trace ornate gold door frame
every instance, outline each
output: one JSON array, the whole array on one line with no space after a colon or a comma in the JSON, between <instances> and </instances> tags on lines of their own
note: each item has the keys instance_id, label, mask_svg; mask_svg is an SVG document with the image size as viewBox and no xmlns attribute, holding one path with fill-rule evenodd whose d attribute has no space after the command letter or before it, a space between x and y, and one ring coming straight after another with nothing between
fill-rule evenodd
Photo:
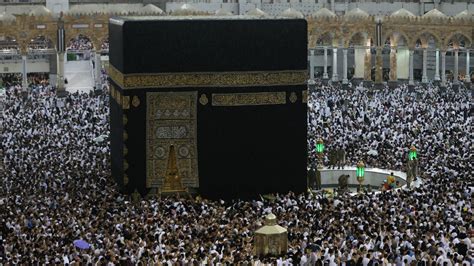
<instances>
[{"instance_id":1,"label":"ornate gold door frame","mask_svg":"<svg viewBox=\"0 0 474 266\"><path fill-rule=\"evenodd\" d=\"M165 176L169 152L171 144L175 145L177 156L177 162L184 187L199 187L198 166L197 141L197 92L147 92L146 142L147 174L146 184L148 188L152 188L161 187Z\"/></svg>"}]
</instances>

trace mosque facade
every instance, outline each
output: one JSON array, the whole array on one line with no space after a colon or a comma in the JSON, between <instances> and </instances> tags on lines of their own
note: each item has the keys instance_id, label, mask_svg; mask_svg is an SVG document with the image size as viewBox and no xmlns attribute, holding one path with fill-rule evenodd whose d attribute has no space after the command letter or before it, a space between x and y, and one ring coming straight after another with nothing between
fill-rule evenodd
<instances>
[{"instance_id":1,"label":"mosque facade","mask_svg":"<svg viewBox=\"0 0 474 266\"><path fill-rule=\"evenodd\" d=\"M411 84L417 81L424 83L431 81L444 83L448 81L470 83L472 75L472 42L474 31L473 5L468 3L436 2L432 3L373 2L323 1L311 2L305 1L299 2L260 1L243 3L199 2L187 4L168 2L165 11L151 4L93 4L69 5L68 10L60 14L40 5L6 5L0 17L0 45L3 51L1 55L2 64L9 64L5 56L16 56L22 72L28 71L28 61L32 53L39 53L31 43L40 36L50 42L48 49L43 49L41 53L48 54L50 63L47 72L61 77L61 65L64 60L58 60L57 38L58 21L64 22L65 41L80 35L89 37L95 54L107 52L103 47L108 41L108 21L110 17L121 15L191 15L214 14L219 16L242 14L264 18L277 16L292 17L304 17L308 22L308 63L310 78L318 78L347 83L351 80L371 81L376 83L387 82L407 82ZM1 73L9 72L5 66L0 69Z\"/></svg>"}]
</instances>

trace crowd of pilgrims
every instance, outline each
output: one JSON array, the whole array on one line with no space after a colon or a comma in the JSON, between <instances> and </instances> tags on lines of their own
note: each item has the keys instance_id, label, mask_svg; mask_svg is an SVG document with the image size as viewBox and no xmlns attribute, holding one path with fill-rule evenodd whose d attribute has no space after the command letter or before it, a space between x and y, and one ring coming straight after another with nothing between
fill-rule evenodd
<instances>
[{"instance_id":1,"label":"crowd of pilgrims","mask_svg":"<svg viewBox=\"0 0 474 266\"><path fill-rule=\"evenodd\" d=\"M336 86L319 84L309 94L308 124L309 148L313 148L316 139L323 138L327 149L342 148L346 150L346 164L353 165L361 159L369 166L403 171L409 146L415 145L419 152L421 186L380 192L367 192L351 196L347 194L326 197L319 193L275 195L274 200L258 199L251 201L212 201L196 198L143 199L137 202L119 192L110 175L110 151L108 138L102 141L99 136L110 135L108 94L71 94L64 98L57 98L52 90L30 91L26 96L13 87L9 89L1 122L1 145L5 170L1 177L0 190L0 264L113 265L183 265L188 264L231 265L389 265L474 265L472 191L472 109L470 92L462 89L458 93L448 88L444 94L433 85L410 92L406 86L374 92L359 86L347 91ZM281 256L253 256L253 232L262 225L267 213L275 213L280 225L288 229L288 252ZM72 243L80 238L91 245L86 249L79 249ZM309 157L315 162L314 152Z\"/></svg>"},{"instance_id":2,"label":"crowd of pilgrims","mask_svg":"<svg viewBox=\"0 0 474 266\"><path fill-rule=\"evenodd\" d=\"M49 74L45 73L28 73L27 77L28 87L29 85L29 90L34 91L46 89L53 90L55 89L50 85L49 80ZM18 73L3 73L0 77L0 88L8 88L12 90L16 89L17 90L21 90L22 74Z\"/></svg>"},{"instance_id":3,"label":"crowd of pilgrims","mask_svg":"<svg viewBox=\"0 0 474 266\"><path fill-rule=\"evenodd\" d=\"M80 34L75 38L71 39L67 46L67 50L79 51L86 50L92 50L93 46L92 43L88 37Z\"/></svg>"}]
</instances>

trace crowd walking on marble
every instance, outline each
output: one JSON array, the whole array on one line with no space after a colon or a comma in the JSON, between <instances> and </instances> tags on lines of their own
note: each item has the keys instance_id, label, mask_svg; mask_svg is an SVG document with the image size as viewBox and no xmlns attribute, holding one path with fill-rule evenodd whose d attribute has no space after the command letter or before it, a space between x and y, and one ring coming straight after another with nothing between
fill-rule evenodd
<instances>
[{"instance_id":1,"label":"crowd walking on marble","mask_svg":"<svg viewBox=\"0 0 474 266\"><path fill-rule=\"evenodd\" d=\"M405 86L373 92L361 86L346 91L335 85L324 85L317 81L316 89L308 92L308 142L311 166L317 159L313 150L316 139L323 138L327 150L338 148L346 149L346 163L353 166L361 159L369 166L398 170L404 170L408 148L415 144L420 154L420 177L425 181L423 186L393 190L382 193L363 193L355 196L341 195L330 198L317 194L296 194L276 195L274 200L258 199L251 201L213 201L197 198L144 199L133 203L129 197L120 194L110 175L110 140L97 137L110 134L108 94L71 94L64 98L57 98L51 85L27 92L26 96L19 91L18 84L9 83L3 116L0 120L2 161L4 169L0 175L0 264L57 264L112 265L125 264L158 265L192 264L227 265L238 263L242 265L432 265L474 265L472 188L472 95L464 88L456 92L449 87L443 92L436 86L418 87L412 92ZM271 212L277 216L280 225L288 228L289 248L285 255L260 257L253 256L253 232L262 225L265 215Z\"/></svg>"}]
</instances>

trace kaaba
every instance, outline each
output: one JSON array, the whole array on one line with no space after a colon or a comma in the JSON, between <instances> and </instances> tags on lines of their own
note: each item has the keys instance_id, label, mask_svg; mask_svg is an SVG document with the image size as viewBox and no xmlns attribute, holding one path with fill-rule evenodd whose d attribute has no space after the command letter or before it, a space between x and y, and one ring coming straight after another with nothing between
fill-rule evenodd
<instances>
[{"instance_id":1,"label":"kaaba","mask_svg":"<svg viewBox=\"0 0 474 266\"><path fill-rule=\"evenodd\" d=\"M161 17L116 17L109 20L109 59L111 147L112 175L123 192L130 193L137 190L143 197L162 188L171 156L176 162L180 180L187 191L195 192L206 198L219 199L250 198L271 193L302 192L306 190L307 132L307 24L304 19L276 18L194 16L190 17L165 16Z\"/></svg>"}]
</instances>

